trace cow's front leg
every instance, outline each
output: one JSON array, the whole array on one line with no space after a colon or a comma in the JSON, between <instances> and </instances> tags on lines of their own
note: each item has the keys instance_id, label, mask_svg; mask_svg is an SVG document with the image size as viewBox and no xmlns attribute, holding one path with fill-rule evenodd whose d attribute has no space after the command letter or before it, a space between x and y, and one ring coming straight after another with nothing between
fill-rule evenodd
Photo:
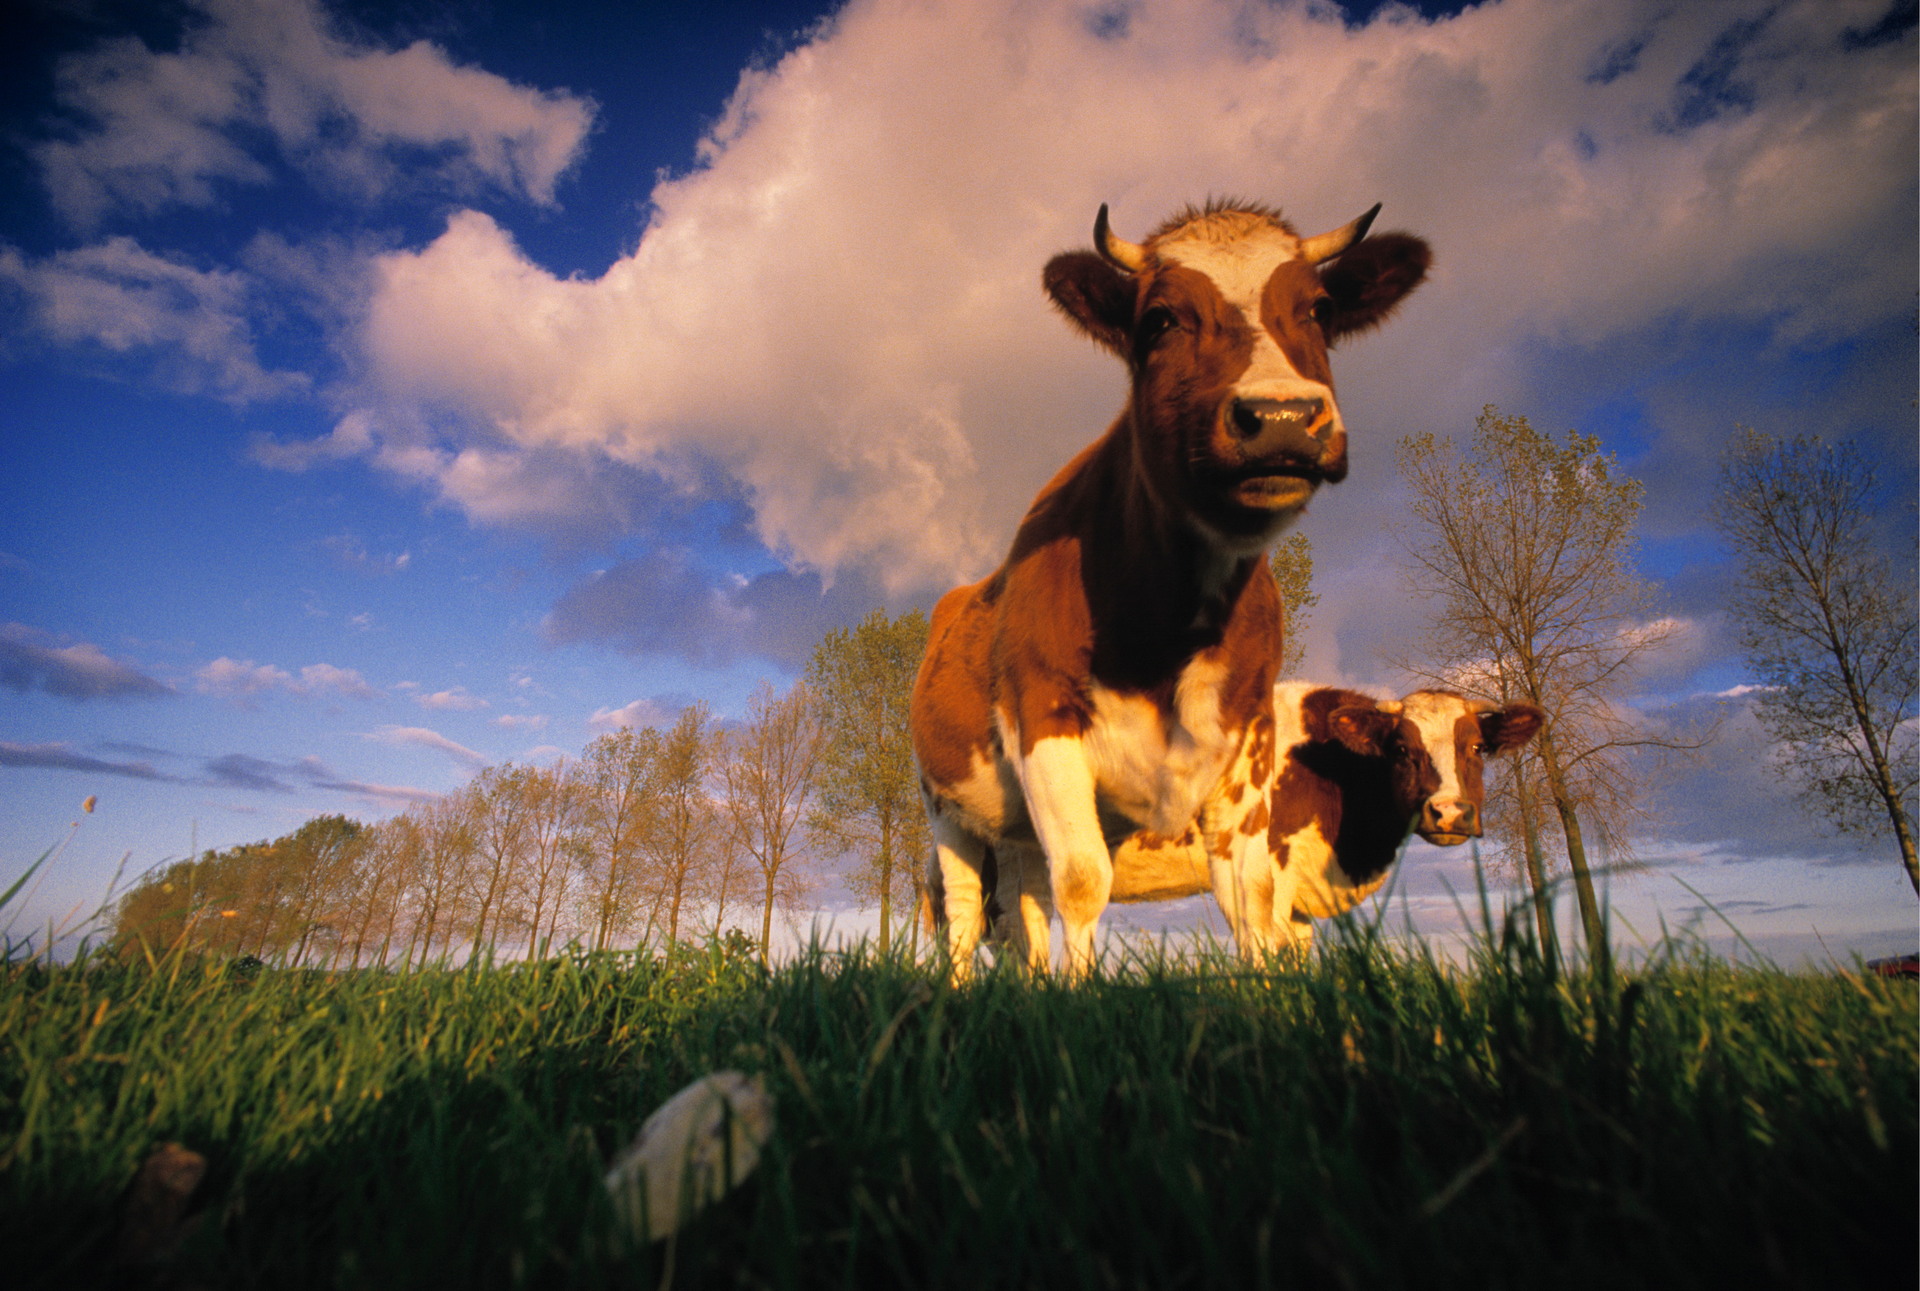
<instances>
[{"instance_id":1,"label":"cow's front leg","mask_svg":"<svg viewBox=\"0 0 1920 1291\"><path fill-rule=\"evenodd\" d=\"M1099 826L1093 773L1081 737L1061 735L1039 739L1016 765L1032 823L1045 857L1049 895L1063 925L1068 977L1076 980L1092 970L1098 918L1108 902L1113 878L1111 856ZM1029 962L1046 962L1048 948L1046 938L1035 942L1029 921ZM1023 881L1022 920L1027 923L1028 902Z\"/></svg>"},{"instance_id":2,"label":"cow's front leg","mask_svg":"<svg viewBox=\"0 0 1920 1291\"><path fill-rule=\"evenodd\" d=\"M1231 831L1215 831L1208 840L1208 859L1213 891L1231 929L1240 957L1254 963L1277 952L1285 942L1274 917L1276 876L1262 839L1257 849L1252 841Z\"/></svg>"}]
</instances>

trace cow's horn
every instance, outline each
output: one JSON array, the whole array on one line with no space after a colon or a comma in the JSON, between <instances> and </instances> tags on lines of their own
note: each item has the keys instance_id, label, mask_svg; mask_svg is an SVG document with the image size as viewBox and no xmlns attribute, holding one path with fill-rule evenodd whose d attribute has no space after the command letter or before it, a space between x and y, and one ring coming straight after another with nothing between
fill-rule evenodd
<instances>
[{"instance_id":1,"label":"cow's horn","mask_svg":"<svg viewBox=\"0 0 1920 1291\"><path fill-rule=\"evenodd\" d=\"M1108 206L1102 203L1096 218L1094 233L1095 244L1102 256L1118 267L1130 273L1138 272L1146 264L1146 252L1144 247L1121 239L1111 231L1108 221Z\"/></svg>"},{"instance_id":2,"label":"cow's horn","mask_svg":"<svg viewBox=\"0 0 1920 1291\"><path fill-rule=\"evenodd\" d=\"M1382 204L1376 203L1372 208L1350 223L1336 230L1305 239L1302 243L1302 255L1309 263L1319 264L1340 254L1365 237Z\"/></svg>"}]
</instances>

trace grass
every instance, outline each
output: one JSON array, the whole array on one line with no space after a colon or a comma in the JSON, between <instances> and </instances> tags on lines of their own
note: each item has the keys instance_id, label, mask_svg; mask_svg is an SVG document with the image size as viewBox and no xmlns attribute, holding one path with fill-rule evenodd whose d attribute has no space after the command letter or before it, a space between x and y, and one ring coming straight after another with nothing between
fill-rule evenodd
<instances>
[{"instance_id":1,"label":"grass","mask_svg":"<svg viewBox=\"0 0 1920 1291\"><path fill-rule=\"evenodd\" d=\"M241 970L211 961L12 963L0 969L0 1244L13 1286L129 1285L107 1267L117 1195L155 1144L176 1139L208 1157L199 1224L170 1266L132 1282L199 1287L618 1286L920 1287L1503 1286L1912 1286L1916 1275L1916 1010L1911 983L1735 966L1677 949L1633 970L1561 970L1513 930L1484 937L1466 969L1357 937L1296 972L1252 973L1225 959L1136 959L1076 989L995 973L960 991L904 960L816 949L770 975L716 946L663 960L613 955L403 974ZM779 1102L777 1129L754 1178L665 1247L623 1251L597 1179L649 1110L695 1076L726 1065L764 1074Z\"/></svg>"}]
</instances>

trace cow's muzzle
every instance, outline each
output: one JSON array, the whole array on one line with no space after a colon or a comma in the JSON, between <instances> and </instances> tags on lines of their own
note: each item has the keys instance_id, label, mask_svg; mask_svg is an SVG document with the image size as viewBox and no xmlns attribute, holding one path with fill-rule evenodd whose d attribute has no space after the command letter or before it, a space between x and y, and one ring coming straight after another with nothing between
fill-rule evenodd
<instances>
[{"instance_id":1,"label":"cow's muzzle","mask_svg":"<svg viewBox=\"0 0 1920 1291\"><path fill-rule=\"evenodd\" d=\"M1325 400L1315 397L1283 399L1253 397L1234 399L1229 411L1229 421L1234 437L1249 463L1316 478L1324 476L1335 444L1334 421Z\"/></svg>"},{"instance_id":2,"label":"cow's muzzle","mask_svg":"<svg viewBox=\"0 0 1920 1291\"><path fill-rule=\"evenodd\" d=\"M1426 840L1439 846L1452 846L1482 835L1478 808L1473 803L1459 800L1448 802L1430 799L1423 805L1416 831Z\"/></svg>"}]
</instances>

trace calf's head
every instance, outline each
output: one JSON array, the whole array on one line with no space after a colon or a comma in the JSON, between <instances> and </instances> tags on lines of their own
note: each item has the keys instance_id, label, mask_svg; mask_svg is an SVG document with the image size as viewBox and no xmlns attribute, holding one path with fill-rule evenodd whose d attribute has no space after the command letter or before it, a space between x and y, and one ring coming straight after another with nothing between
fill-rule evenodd
<instances>
[{"instance_id":1,"label":"calf's head","mask_svg":"<svg viewBox=\"0 0 1920 1291\"><path fill-rule=\"evenodd\" d=\"M1155 501L1236 554L1262 549L1296 517L1320 483L1340 481L1347 471L1347 430L1335 398L1327 350L1341 338L1379 324L1423 280L1431 260L1426 242L1403 233L1366 237L1379 206L1333 232L1303 238L1275 212L1254 204L1216 202L1186 210L1137 245L1112 234L1103 205L1095 223L1096 250L1062 253L1045 267L1044 286L1057 306L1088 335L1128 363L1132 385L1127 421L1141 483Z\"/></svg>"},{"instance_id":2,"label":"calf's head","mask_svg":"<svg viewBox=\"0 0 1920 1291\"><path fill-rule=\"evenodd\" d=\"M1416 733L1432 761L1439 784L1421 806L1415 829L1425 840L1445 847L1458 844L1482 835L1481 815L1485 804L1484 758L1517 749L1534 737L1545 718L1540 708L1519 701L1502 706L1444 691L1419 691L1382 708L1394 708L1405 725Z\"/></svg>"}]
</instances>

